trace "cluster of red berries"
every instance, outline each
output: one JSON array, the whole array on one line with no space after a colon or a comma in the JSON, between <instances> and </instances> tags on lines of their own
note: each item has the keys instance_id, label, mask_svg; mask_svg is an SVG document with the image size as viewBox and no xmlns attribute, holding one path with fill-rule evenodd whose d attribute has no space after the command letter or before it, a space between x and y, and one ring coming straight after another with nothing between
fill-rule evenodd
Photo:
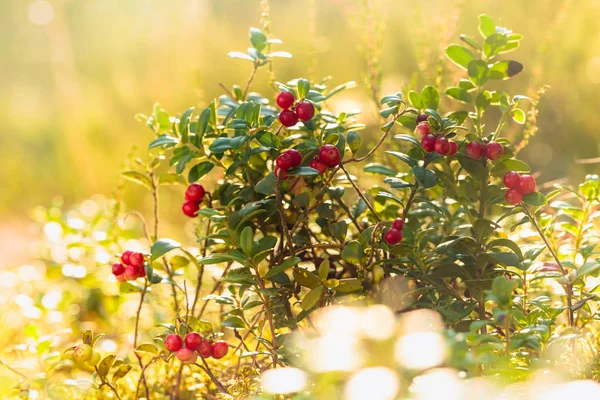
<instances>
[{"instance_id":1,"label":"cluster of red berries","mask_svg":"<svg viewBox=\"0 0 600 400\"><path fill-rule=\"evenodd\" d=\"M295 168L299 166L302 162L302 157L301 153L297 150L293 149L289 149L283 153L278 156L275 161L275 168L274 172L275 176L282 180L287 180L288 178L287 171L291 168Z\"/></svg>"},{"instance_id":2,"label":"cluster of red berries","mask_svg":"<svg viewBox=\"0 0 600 400\"><path fill-rule=\"evenodd\" d=\"M204 339L201 335L196 332L191 332L186 334L184 340L178 334L170 334L165 338L164 345L168 351L176 353L176 357L185 364L190 364L195 363L199 354L205 359L211 357L217 359L221 359L228 353L229 347L225 341L217 341L213 343L210 341Z\"/></svg>"},{"instance_id":3,"label":"cluster of red berries","mask_svg":"<svg viewBox=\"0 0 600 400\"><path fill-rule=\"evenodd\" d=\"M341 155L337 147L333 145L329 144L324 144L321 148L317 156L316 156L311 160L310 167L317 170L321 176L324 174L328 168L333 168L337 167L340 163L341 159Z\"/></svg>"},{"instance_id":4,"label":"cluster of red berries","mask_svg":"<svg viewBox=\"0 0 600 400\"><path fill-rule=\"evenodd\" d=\"M488 143L471 142L467 145L466 150L467 155L473 159L480 160L484 154L486 158L493 161L499 159L504 153L504 147L500 143L492 141Z\"/></svg>"},{"instance_id":5,"label":"cluster of red berries","mask_svg":"<svg viewBox=\"0 0 600 400\"><path fill-rule=\"evenodd\" d=\"M418 140L420 140L422 147L426 152L435 152L439 154L451 157L455 155L458 149L458 145L454 141L450 140L443 136L432 134L430 126L427 122L420 122L416 127L414 133Z\"/></svg>"},{"instance_id":6,"label":"cluster of red berries","mask_svg":"<svg viewBox=\"0 0 600 400\"><path fill-rule=\"evenodd\" d=\"M404 225L404 218L398 218L392 222L392 227L384 234L384 238L387 244L391 245L395 245L399 243L403 237L402 232Z\"/></svg>"},{"instance_id":7,"label":"cluster of red berries","mask_svg":"<svg viewBox=\"0 0 600 400\"><path fill-rule=\"evenodd\" d=\"M276 99L276 104L284 110L279 113L279 120L283 126L290 127L296 125L298 120L307 121L313 118L315 114L315 108L313 104L308 101L304 100L300 102L294 107L295 99L294 94L284 91L279 93Z\"/></svg>"},{"instance_id":8,"label":"cluster of red berries","mask_svg":"<svg viewBox=\"0 0 600 400\"><path fill-rule=\"evenodd\" d=\"M187 187L185 194L185 200L182 206L182 211L187 217L194 218L205 195L205 190L203 186L197 183L192 183Z\"/></svg>"},{"instance_id":9,"label":"cluster of red berries","mask_svg":"<svg viewBox=\"0 0 600 400\"><path fill-rule=\"evenodd\" d=\"M503 179L503 183L508 189L505 194L505 198L508 203L512 205L518 204L523 200L523 195L530 194L536 191L536 182L534 177L530 175L521 175L517 172L511 171L506 173Z\"/></svg>"},{"instance_id":10,"label":"cluster of red berries","mask_svg":"<svg viewBox=\"0 0 600 400\"><path fill-rule=\"evenodd\" d=\"M144 265L144 256L142 253L129 251L125 251L121 256L121 262L112 265L112 272L113 274L119 282L123 282L145 277L146 273Z\"/></svg>"}]
</instances>

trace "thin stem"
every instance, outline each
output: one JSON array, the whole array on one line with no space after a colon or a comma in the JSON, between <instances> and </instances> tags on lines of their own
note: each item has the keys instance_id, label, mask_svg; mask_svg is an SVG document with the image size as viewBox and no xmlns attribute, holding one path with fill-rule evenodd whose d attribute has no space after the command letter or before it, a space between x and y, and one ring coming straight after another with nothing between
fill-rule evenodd
<instances>
[{"instance_id":1,"label":"thin stem","mask_svg":"<svg viewBox=\"0 0 600 400\"><path fill-rule=\"evenodd\" d=\"M243 93L242 97L242 101L245 101L248 91L253 80L255 75L258 68L258 65L255 63L253 67L253 69L246 83Z\"/></svg>"},{"instance_id":2,"label":"thin stem","mask_svg":"<svg viewBox=\"0 0 600 400\"><path fill-rule=\"evenodd\" d=\"M227 95L235 101L235 97L233 93L221 82L219 82L218 85L224 90Z\"/></svg>"},{"instance_id":3,"label":"thin stem","mask_svg":"<svg viewBox=\"0 0 600 400\"><path fill-rule=\"evenodd\" d=\"M114 393L116 395L117 399L121 400L121 398L116 389L106 378L106 377L101 376L99 372L97 367L94 367L98 376L100 376L102 382L100 386L100 387L104 386L108 386ZM137 397L137 392L136 394L136 399Z\"/></svg>"},{"instance_id":4,"label":"thin stem","mask_svg":"<svg viewBox=\"0 0 600 400\"><path fill-rule=\"evenodd\" d=\"M229 394L227 390L223 385L215 376L212 372L209 366L204 357L200 354L200 357L204 365L205 366L202 366L197 363L194 365L196 365L205 371L212 381L219 389L222 393Z\"/></svg>"},{"instance_id":5,"label":"thin stem","mask_svg":"<svg viewBox=\"0 0 600 400\"><path fill-rule=\"evenodd\" d=\"M1 360L0 361L0 365L5 367L7 369L16 374L20 376L26 380L30 380L29 379L27 376L13 368L8 365Z\"/></svg>"},{"instance_id":6,"label":"thin stem","mask_svg":"<svg viewBox=\"0 0 600 400\"><path fill-rule=\"evenodd\" d=\"M143 305L144 299L148 286L148 281L146 280L142 291L140 296L140 300L136 314L135 324L134 339L134 343L133 345L134 349L137 348L138 333L139 329L139 324L140 316ZM137 357L140 368L142 369L140 379L143 382L146 394L146 398L149 398L149 389L145 377L145 368L142 361L141 355L135 352L136 357ZM136 399L137 397L137 391L136 393Z\"/></svg>"},{"instance_id":7,"label":"thin stem","mask_svg":"<svg viewBox=\"0 0 600 400\"><path fill-rule=\"evenodd\" d=\"M343 165L340 164L340 168L345 174L348 180L351 184L360 198L364 201L366 205L377 220L378 222L382 221L378 214L377 214L372 206L352 179L350 175Z\"/></svg>"},{"instance_id":8,"label":"thin stem","mask_svg":"<svg viewBox=\"0 0 600 400\"><path fill-rule=\"evenodd\" d=\"M276 190L276 199L277 209L280 217L281 227L285 236L281 240L287 240L287 248L291 251L293 247L292 237L287 225L287 220L282 205L281 195L279 190ZM276 182L276 186L278 189L280 182L279 176L277 177Z\"/></svg>"}]
</instances>

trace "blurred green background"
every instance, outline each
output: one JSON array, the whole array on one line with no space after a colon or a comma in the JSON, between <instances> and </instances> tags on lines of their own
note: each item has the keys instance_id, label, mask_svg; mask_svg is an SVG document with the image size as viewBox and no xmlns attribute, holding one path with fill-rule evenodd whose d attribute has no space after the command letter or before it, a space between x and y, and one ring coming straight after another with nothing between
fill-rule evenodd
<instances>
[{"instance_id":1,"label":"blurred green background","mask_svg":"<svg viewBox=\"0 0 600 400\"><path fill-rule=\"evenodd\" d=\"M191 105L202 106L221 93L218 82L244 84L251 67L246 61L229 59L226 52L248 48L248 27L260 25L260 0L10 0L0 2L0 214L0 229L27 219L30 208L38 204L48 204L53 196L61 194L67 203L83 200L95 193L111 194L123 161L134 145L143 152L152 133L132 117L139 112L150 112L155 101L172 113L181 112ZM279 81L309 75L318 79L332 74L334 84L356 79L359 86L341 96L346 106L359 106L366 110L363 122L377 122L364 82L367 66L364 51L373 27L383 33L382 54L376 62L383 70L383 94L416 85L419 89L433 80L444 90L450 82L447 77L461 72L443 58L443 49L463 32L477 37L477 17L481 12L526 37L520 49L510 55L525 65L526 71L505 85L507 92L532 95L542 83L552 86L540 103L539 132L523 155L544 182L567 177L574 180L598 169L596 164L576 164L574 160L598 156L600 67L600 0L462 0L407 0L403 1L365 0L271 0L272 34L285 42L276 49L290 51L295 58L274 61ZM265 74L260 74L253 89L271 95ZM142 206L137 190L128 188L127 197ZM180 219L178 208L172 213Z\"/></svg>"}]
</instances>

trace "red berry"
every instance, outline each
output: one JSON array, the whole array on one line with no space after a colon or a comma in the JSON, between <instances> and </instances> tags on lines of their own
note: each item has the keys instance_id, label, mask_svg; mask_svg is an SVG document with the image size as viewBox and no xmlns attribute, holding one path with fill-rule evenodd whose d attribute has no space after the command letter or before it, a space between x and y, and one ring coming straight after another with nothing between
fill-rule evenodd
<instances>
[{"instance_id":1,"label":"red berry","mask_svg":"<svg viewBox=\"0 0 600 400\"><path fill-rule=\"evenodd\" d=\"M198 333L194 332L189 332L185 337L184 341L187 348L193 350L198 350L203 339Z\"/></svg>"},{"instance_id":2,"label":"red berry","mask_svg":"<svg viewBox=\"0 0 600 400\"><path fill-rule=\"evenodd\" d=\"M445 155L449 152L450 148L450 147L449 143L447 139L443 137L439 137L435 142L434 148L436 153L437 153L441 155Z\"/></svg>"},{"instance_id":3,"label":"red berry","mask_svg":"<svg viewBox=\"0 0 600 400\"><path fill-rule=\"evenodd\" d=\"M423 148L426 152L433 152L435 149L435 144L437 140L435 136L431 134L427 134L421 141L421 144Z\"/></svg>"},{"instance_id":4,"label":"red berry","mask_svg":"<svg viewBox=\"0 0 600 400\"><path fill-rule=\"evenodd\" d=\"M195 351L186 348L182 348L177 351L176 355L179 360L180 360L185 364L192 364L196 362L198 355Z\"/></svg>"},{"instance_id":5,"label":"red berry","mask_svg":"<svg viewBox=\"0 0 600 400\"><path fill-rule=\"evenodd\" d=\"M130 261L130 265L137 267L143 267L144 265L144 256L142 253L136 252L132 252L129 259Z\"/></svg>"},{"instance_id":6,"label":"red berry","mask_svg":"<svg viewBox=\"0 0 600 400\"><path fill-rule=\"evenodd\" d=\"M123 274L125 278L125 280L133 280L137 279L138 275L138 271L136 266L131 265L126 267L124 272Z\"/></svg>"},{"instance_id":7,"label":"red berry","mask_svg":"<svg viewBox=\"0 0 600 400\"><path fill-rule=\"evenodd\" d=\"M518 190L514 189L508 189L508 190L505 194L505 198L508 203L512 205L516 205L520 203L522 200L522 195Z\"/></svg>"},{"instance_id":8,"label":"red berry","mask_svg":"<svg viewBox=\"0 0 600 400\"><path fill-rule=\"evenodd\" d=\"M521 178L519 173L514 171L509 171L511 172L507 172L503 178L503 182L505 187L512 189L519 189Z\"/></svg>"},{"instance_id":9,"label":"red berry","mask_svg":"<svg viewBox=\"0 0 600 400\"><path fill-rule=\"evenodd\" d=\"M216 341L212 347L212 357L216 359L218 359L222 358L228 353L229 347L227 343L223 341Z\"/></svg>"},{"instance_id":10,"label":"red berry","mask_svg":"<svg viewBox=\"0 0 600 400\"><path fill-rule=\"evenodd\" d=\"M279 113L279 119L282 124L283 125L287 127L291 127L297 124L298 120L298 118L296 114L292 111L288 110L285 110Z\"/></svg>"},{"instance_id":11,"label":"red berry","mask_svg":"<svg viewBox=\"0 0 600 400\"><path fill-rule=\"evenodd\" d=\"M202 340L199 347L198 351L203 358L207 358L211 357L212 353L212 348L213 346L211 342L204 340Z\"/></svg>"},{"instance_id":12,"label":"red berry","mask_svg":"<svg viewBox=\"0 0 600 400\"><path fill-rule=\"evenodd\" d=\"M528 194L532 193L537 190L536 189L536 182L534 177L530 175L523 175L520 180L519 186L519 190L521 194Z\"/></svg>"},{"instance_id":13,"label":"red berry","mask_svg":"<svg viewBox=\"0 0 600 400\"><path fill-rule=\"evenodd\" d=\"M416 138L421 141L421 140L431 132L429 124L425 122L422 122L417 125L414 132Z\"/></svg>"},{"instance_id":14,"label":"red berry","mask_svg":"<svg viewBox=\"0 0 600 400\"><path fill-rule=\"evenodd\" d=\"M146 271L144 266L138 266L137 268L136 266L137 278L144 278L146 275Z\"/></svg>"},{"instance_id":15,"label":"red berry","mask_svg":"<svg viewBox=\"0 0 600 400\"><path fill-rule=\"evenodd\" d=\"M171 352L175 352L181 349L182 348L182 344L183 342L180 336L176 334L171 334L166 337L164 341L164 345L167 350Z\"/></svg>"},{"instance_id":16,"label":"red berry","mask_svg":"<svg viewBox=\"0 0 600 400\"><path fill-rule=\"evenodd\" d=\"M468 156L477 160L481 159L482 156L484 152L484 148L482 144L478 142L471 142L467 145L466 150L466 152Z\"/></svg>"},{"instance_id":17,"label":"red berry","mask_svg":"<svg viewBox=\"0 0 600 400\"><path fill-rule=\"evenodd\" d=\"M284 181L289 179L289 177L287 173L287 170L276 167L274 171L274 175L281 181Z\"/></svg>"},{"instance_id":18,"label":"red berry","mask_svg":"<svg viewBox=\"0 0 600 400\"><path fill-rule=\"evenodd\" d=\"M188 187L185 193L185 199L189 201L192 201L198 203L202 202L203 199L205 195L205 190L203 186L197 183L193 183L188 186Z\"/></svg>"},{"instance_id":19,"label":"red berry","mask_svg":"<svg viewBox=\"0 0 600 400\"><path fill-rule=\"evenodd\" d=\"M133 252L128 250L124 252L123 252L121 256L121 260L123 264L128 265L130 264L130 256L132 253Z\"/></svg>"},{"instance_id":20,"label":"red berry","mask_svg":"<svg viewBox=\"0 0 600 400\"><path fill-rule=\"evenodd\" d=\"M291 159L293 168L300 166L302 162L302 157L301 153L297 150L293 149L289 149L283 154L287 154Z\"/></svg>"},{"instance_id":21,"label":"red berry","mask_svg":"<svg viewBox=\"0 0 600 400\"><path fill-rule=\"evenodd\" d=\"M419 124L422 122L426 122L428 119L428 115L423 113L422 114L418 114L416 117L416 123Z\"/></svg>"},{"instance_id":22,"label":"red berry","mask_svg":"<svg viewBox=\"0 0 600 400\"><path fill-rule=\"evenodd\" d=\"M458 149L458 146L455 141L449 140L449 151L447 154L448 157L452 157L453 156L457 153Z\"/></svg>"},{"instance_id":23,"label":"red berry","mask_svg":"<svg viewBox=\"0 0 600 400\"><path fill-rule=\"evenodd\" d=\"M284 153L280 155L279 155L276 160L276 164L277 168L284 170L287 170L292 167L292 160L291 158L288 154Z\"/></svg>"},{"instance_id":24,"label":"red berry","mask_svg":"<svg viewBox=\"0 0 600 400\"><path fill-rule=\"evenodd\" d=\"M293 94L289 92L284 91L279 93L276 99L276 102L279 107L285 110L285 109L289 109L293 104L295 100L295 98Z\"/></svg>"},{"instance_id":25,"label":"red berry","mask_svg":"<svg viewBox=\"0 0 600 400\"><path fill-rule=\"evenodd\" d=\"M182 208L181 208L183 213L187 216L191 218L194 218L196 213L199 209L199 203L192 201L188 201L183 202Z\"/></svg>"},{"instance_id":26,"label":"red berry","mask_svg":"<svg viewBox=\"0 0 600 400\"><path fill-rule=\"evenodd\" d=\"M404 226L404 219L402 218L398 218L394 220L392 224L392 229L396 229L397 230L402 231Z\"/></svg>"},{"instance_id":27,"label":"red berry","mask_svg":"<svg viewBox=\"0 0 600 400\"><path fill-rule=\"evenodd\" d=\"M320 173L318 174L322 175L326 172L327 168L327 166L316 157L310 162L310 167L315 169Z\"/></svg>"},{"instance_id":28,"label":"red berry","mask_svg":"<svg viewBox=\"0 0 600 400\"><path fill-rule=\"evenodd\" d=\"M401 241L403 236L401 231L397 229L391 228L393 229L390 229L385 233L384 238L387 244L391 245L395 245Z\"/></svg>"},{"instance_id":29,"label":"red berry","mask_svg":"<svg viewBox=\"0 0 600 400\"><path fill-rule=\"evenodd\" d=\"M112 272L114 276L120 275L125 271L125 267L123 264L119 263L116 263L112 265Z\"/></svg>"},{"instance_id":30,"label":"red berry","mask_svg":"<svg viewBox=\"0 0 600 400\"><path fill-rule=\"evenodd\" d=\"M318 155L319 160L325 164L329 168L333 168L339 165L341 157L339 150L334 145L328 144L324 144L321 148Z\"/></svg>"},{"instance_id":31,"label":"red berry","mask_svg":"<svg viewBox=\"0 0 600 400\"><path fill-rule=\"evenodd\" d=\"M492 160L496 160L500 158L504 153L504 148L500 143L496 142L491 142L486 145L485 150L485 154L488 159Z\"/></svg>"},{"instance_id":32,"label":"red berry","mask_svg":"<svg viewBox=\"0 0 600 400\"><path fill-rule=\"evenodd\" d=\"M312 119L315 114L315 108L313 104L307 101L301 101L296 107L296 114L299 119L303 121L307 121L311 119Z\"/></svg>"},{"instance_id":33,"label":"red berry","mask_svg":"<svg viewBox=\"0 0 600 400\"><path fill-rule=\"evenodd\" d=\"M121 273L123 274L117 275L115 276L118 282L126 282L127 280L126 275L125 277L125 273Z\"/></svg>"}]
</instances>

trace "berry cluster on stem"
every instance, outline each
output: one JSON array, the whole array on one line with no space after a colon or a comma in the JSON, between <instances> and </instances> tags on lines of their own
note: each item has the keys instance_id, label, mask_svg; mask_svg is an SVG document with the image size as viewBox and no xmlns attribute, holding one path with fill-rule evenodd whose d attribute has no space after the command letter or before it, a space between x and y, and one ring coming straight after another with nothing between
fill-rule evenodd
<instances>
[{"instance_id":1,"label":"berry cluster on stem","mask_svg":"<svg viewBox=\"0 0 600 400\"><path fill-rule=\"evenodd\" d=\"M186 334L184 338L177 334L170 334L165 338L164 345L167 350L172 353L176 353L176 357L185 364L191 364L195 363L199 354L202 358L206 359L211 357L215 359L221 359L228 353L229 347L225 341L218 341L214 342L204 339L198 332L191 332Z\"/></svg>"},{"instance_id":2,"label":"berry cluster on stem","mask_svg":"<svg viewBox=\"0 0 600 400\"><path fill-rule=\"evenodd\" d=\"M185 194L185 200L182 206L182 211L187 217L194 218L203 200L205 195L205 191L204 187L200 184L196 183L192 183L187 187Z\"/></svg>"},{"instance_id":3,"label":"berry cluster on stem","mask_svg":"<svg viewBox=\"0 0 600 400\"><path fill-rule=\"evenodd\" d=\"M287 91L283 91L278 94L276 101L277 104L282 110L279 115L279 120L284 127L291 127L297 124L299 120L304 121L309 121L315 116L315 108L313 104L305 99L296 104L296 100L293 94Z\"/></svg>"},{"instance_id":4,"label":"berry cluster on stem","mask_svg":"<svg viewBox=\"0 0 600 400\"><path fill-rule=\"evenodd\" d=\"M519 204L523 199L523 195L530 194L536 191L536 182L534 177L530 175L521 175L517 172L512 171L505 173L503 180L504 186L508 189L505 195L505 199L509 204L514 205Z\"/></svg>"},{"instance_id":5,"label":"berry cluster on stem","mask_svg":"<svg viewBox=\"0 0 600 400\"><path fill-rule=\"evenodd\" d=\"M435 152L441 155L451 157L455 155L458 150L458 145L452 140L450 140L441 134L433 133L431 132L431 128L428 122L424 121L422 122L418 122L414 132L415 136L421 143L422 148L427 152ZM417 116L417 121L423 120L422 119L421 115Z\"/></svg>"},{"instance_id":6,"label":"berry cluster on stem","mask_svg":"<svg viewBox=\"0 0 600 400\"><path fill-rule=\"evenodd\" d=\"M143 254L138 252L134 252L127 250L121 256L121 261L112 265L112 272L116 279L120 282L130 281L139 278L143 278L146 276L145 265L145 259Z\"/></svg>"}]
</instances>

